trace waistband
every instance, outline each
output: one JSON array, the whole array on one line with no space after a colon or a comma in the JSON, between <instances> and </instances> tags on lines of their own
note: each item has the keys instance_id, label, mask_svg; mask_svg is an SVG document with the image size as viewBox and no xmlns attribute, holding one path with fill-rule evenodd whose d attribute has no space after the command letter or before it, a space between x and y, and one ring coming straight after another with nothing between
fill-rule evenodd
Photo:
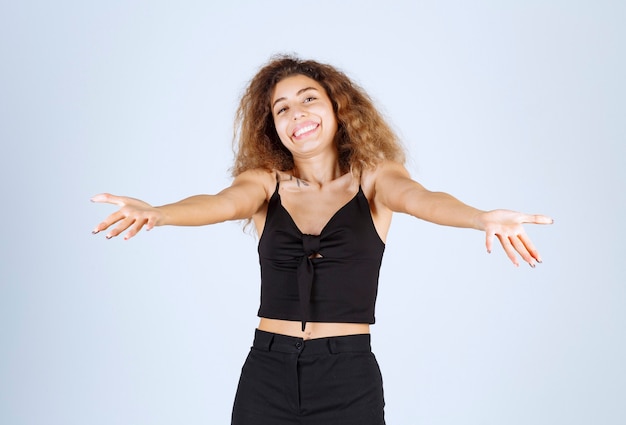
<instances>
[{"instance_id":1,"label":"waistband","mask_svg":"<svg viewBox=\"0 0 626 425\"><path fill-rule=\"evenodd\" d=\"M361 334L331 337L306 340L302 338L272 333L256 329L254 339L253 348L264 351L272 351L286 353L297 353L305 355L334 354L352 352L371 352L371 338L370 334Z\"/></svg>"}]
</instances>

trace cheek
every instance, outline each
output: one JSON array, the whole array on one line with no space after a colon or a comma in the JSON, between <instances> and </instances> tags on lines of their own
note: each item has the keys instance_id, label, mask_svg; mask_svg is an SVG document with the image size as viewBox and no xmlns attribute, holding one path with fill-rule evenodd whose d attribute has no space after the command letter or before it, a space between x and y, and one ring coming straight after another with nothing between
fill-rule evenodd
<instances>
[{"instance_id":1,"label":"cheek","mask_svg":"<svg viewBox=\"0 0 626 425\"><path fill-rule=\"evenodd\" d=\"M287 130L286 129L286 125L279 120L280 121L275 121L275 127L277 132L280 137L282 137L286 134Z\"/></svg>"},{"instance_id":2,"label":"cheek","mask_svg":"<svg viewBox=\"0 0 626 425\"><path fill-rule=\"evenodd\" d=\"M331 116L330 114L328 120L330 123L330 127L334 133L335 132L338 130L338 122L336 117L333 113Z\"/></svg>"},{"instance_id":3,"label":"cheek","mask_svg":"<svg viewBox=\"0 0 626 425\"><path fill-rule=\"evenodd\" d=\"M275 128L279 138L283 144L287 141L289 140L288 134L287 125L275 121Z\"/></svg>"}]
</instances>

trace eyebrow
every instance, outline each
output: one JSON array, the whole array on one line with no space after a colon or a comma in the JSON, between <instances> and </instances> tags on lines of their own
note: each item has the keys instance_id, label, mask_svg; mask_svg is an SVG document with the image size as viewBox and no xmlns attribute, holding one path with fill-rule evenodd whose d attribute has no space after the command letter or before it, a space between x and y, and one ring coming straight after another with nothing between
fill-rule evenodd
<instances>
[{"instance_id":1,"label":"eyebrow","mask_svg":"<svg viewBox=\"0 0 626 425\"><path fill-rule=\"evenodd\" d=\"M296 94L296 96L298 96L303 93L309 90L313 90L317 91L317 89L313 87L307 87L299 90ZM287 99L284 97L282 97L275 100L272 105L272 109L274 108L277 103Z\"/></svg>"}]
</instances>

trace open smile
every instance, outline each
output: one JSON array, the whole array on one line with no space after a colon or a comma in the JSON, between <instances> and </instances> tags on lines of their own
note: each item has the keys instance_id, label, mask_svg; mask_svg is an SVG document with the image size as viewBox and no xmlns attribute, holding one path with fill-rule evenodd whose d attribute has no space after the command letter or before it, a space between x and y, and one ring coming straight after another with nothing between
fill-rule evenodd
<instances>
[{"instance_id":1,"label":"open smile","mask_svg":"<svg viewBox=\"0 0 626 425\"><path fill-rule=\"evenodd\" d=\"M299 139L305 137L310 134L314 132L319 126L319 124L317 123L308 122L298 126L294 129L293 136L294 138Z\"/></svg>"}]
</instances>

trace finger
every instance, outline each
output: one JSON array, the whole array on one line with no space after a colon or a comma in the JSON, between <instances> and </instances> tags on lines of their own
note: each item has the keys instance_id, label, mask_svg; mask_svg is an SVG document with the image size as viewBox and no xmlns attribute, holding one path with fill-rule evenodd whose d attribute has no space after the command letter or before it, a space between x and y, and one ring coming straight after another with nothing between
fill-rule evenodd
<instances>
[{"instance_id":1,"label":"finger","mask_svg":"<svg viewBox=\"0 0 626 425\"><path fill-rule=\"evenodd\" d=\"M515 253L516 252L512 245L511 246L511 242L508 237L499 234L495 235L497 236L507 256L513 263L516 267L519 267L519 263L517 257Z\"/></svg>"},{"instance_id":2,"label":"finger","mask_svg":"<svg viewBox=\"0 0 626 425\"><path fill-rule=\"evenodd\" d=\"M97 234L101 231L105 230L112 225L125 218L125 216L122 212L118 211L116 212L111 214L102 222L97 225L92 232L93 234Z\"/></svg>"},{"instance_id":3,"label":"finger","mask_svg":"<svg viewBox=\"0 0 626 425\"><path fill-rule=\"evenodd\" d=\"M92 202L101 203L108 203L120 206L125 206L125 197L116 196L108 193L102 193L92 197L91 200Z\"/></svg>"},{"instance_id":4,"label":"finger","mask_svg":"<svg viewBox=\"0 0 626 425\"><path fill-rule=\"evenodd\" d=\"M119 222L119 223L116 227L109 232L106 236L107 240L117 236L124 231L130 227L135 221L136 220L132 217L128 217Z\"/></svg>"},{"instance_id":5,"label":"finger","mask_svg":"<svg viewBox=\"0 0 626 425\"><path fill-rule=\"evenodd\" d=\"M142 228L146 222L146 220L138 220L134 222L134 223L129 229L127 233L125 234L124 239L124 240L128 240L136 235Z\"/></svg>"},{"instance_id":6,"label":"finger","mask_svg":"<svg viewBox=\"0 0 626 425\"><path fill-rule=\"evenodd\" d=\"M486 248L488 253L490 253L492 252L493 242L494 233L492 232L486 232Z\"/></svg>"},{"instance_id":7,"label":"finger","mask_svg":"<svg viewBox=\"0 0 626 425\"><path fill-rule=\"evenodd\" d=\"M525 246L518 235L508 236L508 238L513 248L517 251L524 261L526 261L533 269L536 265L534 259Z\"/></svg>"},{"instance_id":8,"label":"finger","mask_svg":"<svg viewBox=\"0 0 626 425\"><path fill-rule=\"evenodd\" d=\"M538 263L542 263L542 260L540 256L538 251L528 236L524 233L519 235L519 238L526 248L530 254Z\"/></svg>"},{"instance_id":9,"label":"finger","mask_svg":"<svg viewBox=\"0 0 626 425\"><path fill-rule=\"evenodd\" d=\"M155 217L154 216L150 216L147 221L146 223L145 230L148 231L155 227L156 223Z\"/></svg>"},{"instance_id":10,"label":"finger","mask_svg":"<svg viewBox=\"0 0 626 425\"><path fill-rule=\"evenodd\" d=\"M551 217L543 215L526 215L524 218L523 222L525 223L540 224L552 224L555 222L554 221Z\"/></svg>"}]
</instances>

